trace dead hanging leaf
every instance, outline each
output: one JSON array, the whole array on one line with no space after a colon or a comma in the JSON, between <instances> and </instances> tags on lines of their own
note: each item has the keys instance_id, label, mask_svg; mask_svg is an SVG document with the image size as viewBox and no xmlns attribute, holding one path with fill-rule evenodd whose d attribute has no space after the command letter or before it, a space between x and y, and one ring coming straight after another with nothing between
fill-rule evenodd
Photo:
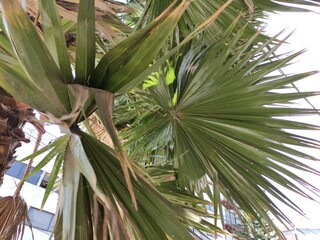
<instances>
[{"instance_id":1,"label":"dead hanging leaf","mask_svg":"<svg viewBox=\"0 0 320 240\"><path fill-rule=\"evenodd\" d=\"M32 165L33 159L31 159L28 164L25 170L23 177L19 183L13 197L12 196L8 196L0 199L0 239L9 240L14 240L23 239L24 230L26 221L30 227L32 233L32 237L34 240L32 229L31 222L28 215L28 208L26 203L20 194L21 188L22 190L23 185L27 178L26 177ZM39 146L41 141L42 136L45 132L43 126L38 133L38 137L34 149L33 153L37 152Z\"/></svg>"},{"instance_id":2,"label":"dead hanging leaf","mask_svg":"<svg viewBox=\"0 0 320 240\"><path fill-rule=\"evenodd\" d=\"M59 124L59 125L68 127L68 128L74 124L80 116L81 114L85 116L84 112L85 106L90 106L94 99L95 98L90 98L92 93L91 89L85 86L77 84L69 84L67 87L71 104L72 109L71 113L64 115L59 118L56 117L49 113L46 114L46 118L47 116L53 124L54 123Z\"/></svg>"},{"instance_id":3,"label":"dead hanging leaf","mask_svg":"<svg viewBox=\"0 0 320 240\"><path fill-rule=\"evenodd\" d=\"M71 102L72 110L71 115L77 115L77 116L81 113L90 97L92 93L92 89L88 87L82 85L76 84L69 84L68 87L69 95L70 100Z\"/></svg>"},{"instance_id":4,"label":"dead hanging leaf","mask_svg":"<svg viewBox=\"0 0 320 240\"><path fill-rule=\"evenodd\" d=\"M131 197L132 201L137 209L137 204L133 188L130 177L130 173L136 179L135 173L132 167L130 160L128 158L126 150L125 150L119 137L113 122L112 116L113 108L113 101L114 97L112 93L96 89L95 92L95 100L98 107L98 110L101 117L101 120L105 128L108 132L110 136L113 143L114 149L116 150L117 156L120 162Z\"/></svg>"},{"instance_id":5,"label":"dead hanging leaf","mask_svg":"<svg viewBox=\"0 0 320 240\"><path fill-rule=\"evenodd\" d=\"M102 123L96 114L92 114L88 119L88 124L90 125L85 127L91 128L90 129L95 137L99 140L107 145L113 149L114 149L114 146L111 138L109 134L105 129Z\"/></svg>"},{"instance_id":6,"label":"dead hanging leaf","mask_svg":"<svg viewBox=\"0 0 320 240\"><path fill-rule=\"evenodd\" d=\"M130 31L130 28L121 21L118 16L118 13L132 11L129 7L123 4L112 1L96 0L95 3L95 10L97 18L96 25L97 30L103 33L105 38L112 42L117 39L120 40L123 33L121 29L125 29L126 31ZM71 20L75 22L77 21L79 0L57 0L57 7L60 17ZM30 15L32 19L36 19L38 15L39 11L38 4L39 0L27 0L27 11ZM38 22L41 24L41 17Z\"/></svg>"},{"instance_id":7,"label":"dead hanging leaf","mask_svg":"<svg viewBox=\"0 0 320 240\"><path fill-rule=\"evenodd\" d=\"M244 1L248 8L250 16L252 13L253 15L254 8L254 4L252 0L244 0Z\"/></svg>"},{"instance_id":8,"label":"dead hanging leaf","mask_svg":"<svg viewBox=\"0 0 320 240\"><path fill-rule=\"evenodd\" d=\"M31 230L32 234L32 238L34 239L32 229L31 222L28 215L28 208L26 203L21 196L9 196L0 199L0 239L7 239L14 240L23 239L23 235L26 223L27 222Z\"/></svg>"}]
</instances>

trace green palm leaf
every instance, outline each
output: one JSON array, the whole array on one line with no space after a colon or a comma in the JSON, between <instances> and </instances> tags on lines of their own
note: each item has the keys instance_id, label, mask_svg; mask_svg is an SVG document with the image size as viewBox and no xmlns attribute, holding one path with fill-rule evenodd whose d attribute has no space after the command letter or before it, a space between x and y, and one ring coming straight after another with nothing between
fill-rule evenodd
<instances>
[{"instance_id":1,"label":"green palm leaf","mask_svg":"<svg viewBox=\"0 0 320 240\"><path fill-rule=\"evenodd\" d=\"M166 200L150 185L142 177L138 176L138 181L132 180L138 205L138 210L135 209L130 199L130 194L126 187L126 182L119 162L112 153L112 150L87 134L81 133L81 140L85 151L95 171L99 185L102 186L105 194L113 198L120 206L122 210L126 213L125 218L130 227L131 223L133 228L142 239L166 239L166 234L173 239L192 239L187 230L178 220L177 216L181 216L182 212L177 206L174 206ZM172 214L173 210L176 214ZM99 162L95 160L100 159Z\"/></svg>"},{"instance_id":2,"label":"green palm leaf","mask_svg":"<svg viewBox=\"0 0 320 240\"><path fill-rule=\"evenodd\" d=\"M65 38L63 34L64 33L60 19L57 10L56 6L55 1L39 1L42 19L42 23L44 35L44 41L47 47L54 59L56 64L58 65L61 71L63 76L65 79L65 83L72 83L73 79L70 62L68 54L67 49Z\"/></svg>"},{"instance_id":3,"label":"green palm leaf","mask_svg":"<svg viewBox=\"0 0 320 240\"><path fill-rule=\"evenodd\" d=\"M3 10L3 20L10 39L15 50L17 57L28 77L28 81L32 82L28 85L36 84L39 90L45 92L41 95L46 95L54 107L49 111L53 114L58 116L69 113L70 111L69 101L66 88L63 83L64 82L62 74L51 56L49 51L43 43L35 29L20 5L17 1L2 1L1 3Z\"/></svg>"},{"instance_id":4,"label":"green palm leaf","mask_svg":"<svg viewBox=\"0 0 320 240\"><path fill-rule=\"evenodd\" d=\"M131 89L140 83L136 81L131 81L148 67L166 40L168 36L172 31L183 13L189 4L189 1L183 1L180 5L176 7L176 2L175 2L155 20L142 30L132 35L114 48L102 58L94 72L91 80L92 86L112 92L125 92ZM140 46L146 46L144 48ZM135 59L141 59L138 61Z\"/></svg>"},{"instance_id":5,"label":"green palm leaf","mask_svg":"<svg viewBox=\"0 0 320 240\"><path fill-rule=\"evenodd\" d=\"M76 57L76 82L83 85L87 85L88 78L93 71L95 64L95 14L94 1L90 0L80 0L79 6L79 10L77 24L77 34Z\"/></svg>"}]
</instances>

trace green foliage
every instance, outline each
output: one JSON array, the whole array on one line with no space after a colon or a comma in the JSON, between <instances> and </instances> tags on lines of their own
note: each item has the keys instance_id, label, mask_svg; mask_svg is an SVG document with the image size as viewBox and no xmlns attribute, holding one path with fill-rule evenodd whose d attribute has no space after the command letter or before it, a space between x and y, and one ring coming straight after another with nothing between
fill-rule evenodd
<instances>
[{"instance_id":1,"label":"green foliage","mask_svg":"<svg viewBox=\"0 0 320 240\"><path fill-rule=\"evenodd\" d=\"M279 35L267 38L259 28L265 10L302 10L283 6L289 1L236 1L184 0L180 1L158 0L136 1L142 11L131 20L136 29L117 45L106 29L113 29L116 23L123 27L115 12L121 6L112 1L107 2L80 0L78 16L60 19L60 15L66 17L66 10L56 6L55 1L40 1L41 29L34 26L17 1L2 0L3 18L0 40L0 86L17 98L45 114L51 123L59 125L66 134L34 155L49 151L34 171L39 169L50 161L55 161L44 200L48 197L60 169L63 169L61 196L57 213L57 223L54 231L56 239L192 239L192 228L213 234L226 232L216 226L222 213L221 196L233 201L245 212L262 224L266 223L281 239L281 233L267 213L271 213L279 221L290 224L290 220L276 205L271 197L302 213L299 207L280 190L280 186L309 198L306 190L320 192L306 180L288 169L292 168L320 176L320 173L296 158L314 161L318 159L296 148L318 149L320 141L295 134L289 130L319 130L318 126L287 119L288 115L296 117L317 114L315 110L293 106L292 101L320 94L313 92L294 92L289 85L316 72L280 75L275 71L289 65L293 59L303 53L278 54L277 50L286 39L279 41ZM78 124L89 119L94 112L101 119L101 126L109 135L114 148L110 148L91 135L79 129ZM104 7L113 14L112 24L101 20L98 9ZM320 6L316 1L297 1L298 6ZM206 205L214 205L214 214L206 212ZM75 39L69 42L64 38L72 35Z\"/></svg>"}]
</instances>

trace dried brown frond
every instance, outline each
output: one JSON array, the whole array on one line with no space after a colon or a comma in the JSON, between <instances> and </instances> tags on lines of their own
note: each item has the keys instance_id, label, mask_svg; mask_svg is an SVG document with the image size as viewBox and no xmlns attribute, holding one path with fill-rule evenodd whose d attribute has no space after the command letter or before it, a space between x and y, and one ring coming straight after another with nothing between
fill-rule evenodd
<instances>
[{"instance_id":1,"label":"dried brown frond","mask_svg":"<svg viewBox=\"0 0 320 240\"><path fill-rule=\"evenodd\" d=\"M121 208L119 204L114 205L108 197L107 199L108 203L107 204L99 199L95 194L93 200L93 205L92 212L94 224L93 223L94 228L94 232L95 232L97 236L101 236L101 239L108 239L108 236L112 236L112 239L116 240L127 239L135 239L129 236L132 234L130 229L131 225L127 224L123 221L124 217L123 215L119 214Z\"/></svg>"},{"instance_id":2,"label":"dried brown frond","mask_svg":"<svg viewBox=\"0 0 320 240\"><path fill-rule=\"evenodd\" d=\"M31 123L39 132L44 132L44 129L42 125L36 118L32 108L26 104L16 99L1 88L0 89L0 186L2 185L3 177L7 170L9 169L10 165L14 160L14 156L16 149L21 146L21 141L26 143L30 142L25 136L23 129L24 124L27 122Z\"/></svg>"},{"instance_id":3,"label":"dried brown frond","mask_svg":"<svg viewBox=\"0 0 320 240\"><path fill-rule=\"evenodd\" d=\"M1 88L0 89L0 187L2 183L4 175L9 168L11 163L14 161L14 155L17 147L21 146L21 142L29 142L23 131L23 127L26 122L29 122L35 126L39 133L43 134L44 130L43 126L36 118L32 108L16 99ZM28 210L27 205L24 200L19 194L24 181L20 181L18 188L14 196L5 197L0 199L0 240L11 240L22 239L26 221L31 226L30 220L28 216ZM30 161L25 174L26 175L31 165L32 161Z\"/></svg>"},{"instance_id":4,"label":"dried brown frond","mask_svg":"<svg viewBox=\"0 0 320 240\"><path fill-rule=\"evenodd\" d=\"M28 123L28 119L34 118L34 114L31 108L25 104L15 99L9 94L0 87L0 186L2 185L3 177L5 173L14 159L14 154L17 147L21 146L21 142L30 142L26 138L22 128L27 121Z\"/></svg>"},{"instance_id":5,"label":"dried brown frond","mask_svg":"<svg viewBox=\"0 0 320 240\"><path fill-rule=\"evenodd\" d=\"M26 223L29 225L31 230L31 223L28 215L28 211L27 204L21 196L15 196L13 197L9 196L0 199L0 240L14 240L23 239L23 235Z\"/></svg>"},{"instance_id":6,"label":"dried brown frond","mask_svg":"<svg viewBox=\"0 0 320 240\"><path fill-rule=\"evenodd\" d=\"M110 42L114 44L115 40L119 40L124 31L129 32L132 30L120 20L117 14L119 13L132 11L129 7L124 4L112 1L97 0L95 1L96 13L96 28L99 32L103 33L104 37ZM76 22L78 14L79 0L57 0L57 8L60 15L62 17ZM41 15L39 19L38 19L39 13L38 0L27 0L27 11L33 21L36 19L39 20L40 25L41 23Z\"/></svg>"},{"instance_id":7,"label":"dried brown frond","mask_svg":"<svg viewBox=\"0 0 320 240\"><path fill-rule=\"evenodd\" d=\"M112 148L114 148L114 146L111 138L109 134L105 129L103 124L95 114L92 114L88 119L88 121L92 131L98 140L99 140L107 145Z\"/></svg>"}]
</instances>

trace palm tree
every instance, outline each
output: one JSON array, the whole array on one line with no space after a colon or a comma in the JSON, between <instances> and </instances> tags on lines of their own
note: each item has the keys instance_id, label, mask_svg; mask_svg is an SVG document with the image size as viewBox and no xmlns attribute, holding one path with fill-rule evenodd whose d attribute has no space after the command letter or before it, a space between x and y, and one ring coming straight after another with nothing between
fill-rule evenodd
<instances>
[{"instance_id":1,"label":"palm tree","mask_svg":"<svg viewBox=\"0 0 320 240\"><path fill-rule=\"evenodd\" d=\"M302 52L291 54L278 54L277 50L286 39L265 36L260 28L265 11L286 10L305 11L301 8L306 5L319 6L316 1L296 1L296 8L291 8L273 1L257 1L161 0L136 1L143 11L131 22L121 13L124 22L118 20L119 12L114 9L129 9L112 1L100 1L80 0L78 4L73 1L31 1L27 15L18 1L2 0L3 22L1 39L0 86L13 96L46 115L51 123L59 125L65 135L36 153L33 157L49 150L47 155L29 175L34 173L50 161L54 162L43 203L49 195L59 170L64 169L55 232L55 239L193 239L192 229L210 233L227 232L218 227L218 218L222 218L221 195L255 219L263 219L282 237L281 233L267 213L284 223L291 223L272 198L279 200L301 213L300 208L279 190L279 185L306 197L312 198L302 189L320 191L287 168L291 167L314 174L320 173L295 158L316 159L294 147L319 148L319 141L291 133L288 129L315 130L317 126L289 120L283 117L316 114L316 110L292 107L291 101L318 94L311 92L295 93L281 93L277 90L287 89L290 84L316 72L287 75L279 75L275 71L287 65ZM112 140L112 149L99 140L86 122L93 113L97 116ZM209 204L214 205L214 215L208 215L205 207ZM124 23L133 24L133 29L128 28ZM107 19L100 16L107 11Z\"/></svg>"}]
</instances>

